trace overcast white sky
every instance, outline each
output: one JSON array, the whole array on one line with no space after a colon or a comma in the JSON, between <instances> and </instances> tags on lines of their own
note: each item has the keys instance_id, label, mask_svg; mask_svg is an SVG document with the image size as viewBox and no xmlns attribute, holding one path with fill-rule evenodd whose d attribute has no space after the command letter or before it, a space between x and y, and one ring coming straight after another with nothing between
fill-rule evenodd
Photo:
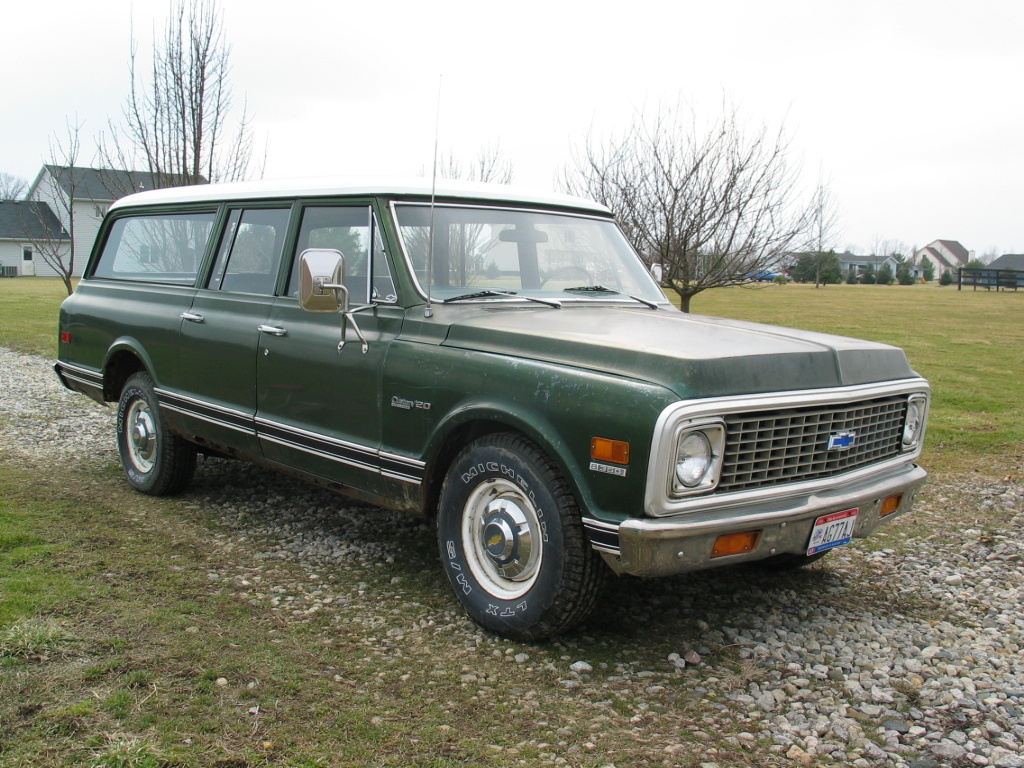
<instances>
[{"instance_id":1,"label":"overcast white sky","mask_svg":"<svg viewBox=\"0 0 1024 768\"><path fill-rule=\"evenodd\" d=\"M710 117L719 114L724 93L749 122L787 126L810 188L822 169L840 205L840 245L866 253L878 239L921 246L937 238L954 239L980 254L1024 251L1024 3L1017 0L749 0L745 2L569 2L562 0L499 2L296 0L220 0L232 50L232 84L237 102L247 97L258 143L267 145L266 178L344 174L410 175L431 168L438 80L443 75L440 148L470 160L482 145L497 143L515 167L517 185L554 189L556 173L589 129L602 134L628 125L637 107L682 98ZM0 170L32 180L48 154L48 139L75 116L84 124L82 165L92 160L92 139L121 108L128 85L127 65L131 20L144 50L162 28L169 0L39 0L6 4L0 14L4 34Z\"/></svg>"}]
</instances>

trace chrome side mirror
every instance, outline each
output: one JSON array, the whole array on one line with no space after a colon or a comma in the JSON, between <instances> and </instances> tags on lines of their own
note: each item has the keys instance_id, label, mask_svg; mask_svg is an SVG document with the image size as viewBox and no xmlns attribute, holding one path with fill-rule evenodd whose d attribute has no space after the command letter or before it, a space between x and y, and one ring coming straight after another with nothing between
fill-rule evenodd
<instances>
[{"instance_id":1,"label":"chrome side mirror","mask_svg":"<svg viewBox=\"0 0 1024 768\"><path fill-rule=\"evenodd\" d=\"M349 292L344 283L344 271L345 261L342 253L334 249L307 249L300 254L299 273L299 304L305 311L323 313L341 313L341 336L338 346L339 352L346 345L347 327L350 323L361 344L362 353L367 353L368 344L357 324L349 304Z\"/></svg>"},{"instance_id":2,"label":"chrome side mirror","mask_svg":"<svg viewBox=\"0 0 1024 768\"><path fill-rule=\"evenodd\" d=\"M344 284L344 256L340 251L332 249L307 249L300 254L299 277L299 301L302 308L307 312L329 313L348 312L348 291Z\"/></svg>"}]
</instances>

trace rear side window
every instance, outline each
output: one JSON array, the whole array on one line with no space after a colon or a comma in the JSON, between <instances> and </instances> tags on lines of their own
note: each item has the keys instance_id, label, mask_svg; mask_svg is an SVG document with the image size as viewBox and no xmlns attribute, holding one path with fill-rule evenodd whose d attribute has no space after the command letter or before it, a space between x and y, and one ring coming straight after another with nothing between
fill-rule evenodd
<instances>
[{"instance_id":1,"label":"rear side window","mask_svg":"<svg viewBox=\"0 0 1024 768\"><path fill-rule=\"evenodd\" d=\"M191 212L193 213L161 214L118 218L112 225L93 275L102 278L193 285L207 247L216 214L212 212Z\"/></svg>"}]
</instances>

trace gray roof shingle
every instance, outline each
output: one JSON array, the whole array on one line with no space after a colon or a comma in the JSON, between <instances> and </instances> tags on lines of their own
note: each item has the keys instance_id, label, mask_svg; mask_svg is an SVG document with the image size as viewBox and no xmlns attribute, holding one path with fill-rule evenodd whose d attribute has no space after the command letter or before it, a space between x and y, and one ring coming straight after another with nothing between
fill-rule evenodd
<instances>
[{"instance_id":1,"label":"gray roof shingle","mask_svg":"<svg viewBox=\"0 0 1024 768\"><path fill-rule=\"evenodd\" d=\"M945 246L948 251L954 255L965 264L969 261L969 252L960 242L953 240L941 240L934 241Z\"/></svg>"},{"instance_id":2,"label":"gray roof shingle","mask_svg":"<svg viewBox=\"0 0 1024 768\"><path fill-rule=\"evenodd\" d=\"M149 172L91 168L75 166L67 166L45 165L42 172L48 171L62 188L65 194L70 194L73 188L74 199L83 199L101 202L111 202L129 194L164 187L185 185L187 181L186 177L178 175L166 175L158 176ZM38 177L33 187L38 183Z\"/></svg>"},{"instance_id":3,"label":"gray roof shingle","mask_svg":"<svg viewBox=\"0 0 1024 768\"><path fill-rule=\"evenodd\" d=\"M5 200L0 202L0 239L8 239L28 241L49 239L58 240L66 240L70 238L47 203L32 201L13 201Z\"/></svg>"},{"instance_id":4,"label":"gray roof shingle","mask_svg":"<svg viewBox=\"0 0 1024 768\"><path fill-rule=\"evenodd\" d=\"M989 264L987 268L992 269L1003 269L1024 271L1024 254L1004 254Z\"/></svg>"}]
</instances>

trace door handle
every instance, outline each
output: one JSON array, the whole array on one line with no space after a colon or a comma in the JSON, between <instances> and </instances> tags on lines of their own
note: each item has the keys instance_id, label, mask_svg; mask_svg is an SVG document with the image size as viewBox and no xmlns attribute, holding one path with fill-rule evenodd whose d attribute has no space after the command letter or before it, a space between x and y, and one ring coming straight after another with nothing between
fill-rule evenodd
<instances>
[{"instance_id":1,"label":"door handle","mask_svg":"<svg viewBox=\"0 0 1024 768\"><path fill-rule=\"evenodd\" d=\"M204 323L204 316L200 314L196 314L188 312L184 312L180 314L181 318L188 321L196 323Z\"/></svg>"},{"instance_id":2,"label":"door handle","mask_svg":"<svg viewBox=\"0 0 1024 768\"><path fill-rule=\"evenodd\" d=\"M287 332L286 329L279 327L267 325L260 325L257 329L261 332L276 336L285 336Z\"/></svg>"}]
</instances>

